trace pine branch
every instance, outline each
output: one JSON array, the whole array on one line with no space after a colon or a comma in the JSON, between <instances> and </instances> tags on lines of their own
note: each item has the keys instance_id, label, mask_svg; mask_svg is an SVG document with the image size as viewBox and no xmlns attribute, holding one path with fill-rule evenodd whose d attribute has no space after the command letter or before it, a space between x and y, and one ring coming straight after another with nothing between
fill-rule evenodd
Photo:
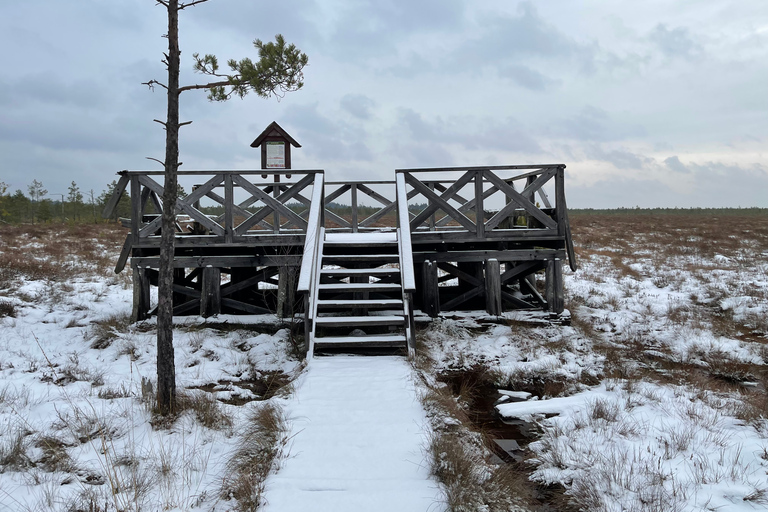
<instances>
[{"instance_id":1,"label":"pine branch","mask_svg":"<svg viewBox=\"0 0 768 512\"><path fill-rule=\"evenodd\" d=\"M193 6L198 4L207 2L209 0L195 0L190 2L181 4L179 5L178 10L182 10L186 8L187 7Z\"/></svg>"},{"instance_id":2,"label":"pine branch","mask_svg":"<svg viewBox=\"0 0 768 512\"><path fill-rule=\"evenodd\" d=\"M168 88L166 85L156 80L153 79L147 82L143 82L142 85L146 85L150 88L149 89L153 91L154 89L154 85L158 85L162 87L167 90Z\"/></svg>"},{"instance_id":3,"label":"pine branch","mask_svg":"<svg viewBox=\"0 0 768 512\"><path fill-rule=\"evenodd\" d=\"M209 89L217 87L223 87L228 86L234 84L229 80L226 81L214 82L206 84L201 84L189 85L178 88L178 92L180 93L184 91L190 90ZM240 77L236 77L235 80L236 80Z\"/></svg>"}]
</instances>

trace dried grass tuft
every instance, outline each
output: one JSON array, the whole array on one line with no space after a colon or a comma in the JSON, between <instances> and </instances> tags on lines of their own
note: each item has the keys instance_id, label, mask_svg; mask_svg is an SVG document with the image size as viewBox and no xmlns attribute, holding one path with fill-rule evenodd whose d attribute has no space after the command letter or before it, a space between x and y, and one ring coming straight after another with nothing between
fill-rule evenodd
<instances>
[{"instance_id":1,"label":"dried grass tuft","mask_svg":"<svg viewBox=\"0 0 768 512\"><path fill-rule=\"evenodd\" d=\"M262 504L265 480L270 473L277 468L279 462L285 455L286 446L288 441L286 420L281 409L273 404L267 402L252 413L242 434L239 446L231 455L227 464L227 476L222 484L220 495L225 500L236 500L235 510L242 512L256 512Z\"/></svg>"}]
</instances>

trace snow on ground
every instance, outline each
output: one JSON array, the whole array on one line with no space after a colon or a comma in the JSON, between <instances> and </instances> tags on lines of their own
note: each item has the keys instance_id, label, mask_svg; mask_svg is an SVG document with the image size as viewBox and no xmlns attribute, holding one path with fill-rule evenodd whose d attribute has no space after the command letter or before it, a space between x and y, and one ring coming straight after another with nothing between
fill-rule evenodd
<instances>
[{"instance_id":1,"label":"snow on ground","mask_svg":"<svg viewBox=\"0 0 768 512\"><path fill-rule=\"evenodd\" d=\"M295 394L285 401L285 409L291 428L290 455L277 473L270 476L266 483L267 512L316 511L350 512L367 511L438 512L443 510L441 492L437 483L431 480L424 450L429 432L428 423L419 401L410 366L403 357L332 356L314 358L298 382Z\"/></svg>"},{"instance_id":2,"label":"snow on ground","mask_svg":"<svg viewBox=\"0 0 768 512\"><path fill-rule=\"evenodd\" d=\"M44 265L51 257L34 249L47 245L21 236L13 247L4 246L0 294L4 307L0 320L0 510L188 510L192 507L230 509L236 504L219 496L228 458L239 443L238 428L261 403L250 383L277 373L295 375L302 367L291 353L288 329L280 329L274 317L221 317L211 323L199 318L180 319L174 331L177 388L189 396L212 396L241 405L213 402L208 411L187 410L169 427L155 427L141 379L154 382L156 357L154 321L129 325L132 292L128 281L73 254L57 261L68 265L66 279L29 278L35 264ZM25 253L31 265L8 260L8 255ZM112 246L108 263L113 265L120 245ZM211 388L212 394L190 388L200 386ZM264 332L253 331L251 324L264 325ZM70 244L63 237L59 245Z\"/></svg>"}]
</instances>

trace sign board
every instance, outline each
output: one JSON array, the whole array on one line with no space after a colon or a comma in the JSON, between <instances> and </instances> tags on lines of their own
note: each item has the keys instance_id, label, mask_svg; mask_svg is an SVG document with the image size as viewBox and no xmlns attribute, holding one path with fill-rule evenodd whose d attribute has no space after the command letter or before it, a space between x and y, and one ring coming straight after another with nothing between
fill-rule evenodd
<instances>
[{"instance_id":1,"label":"sign board","mask_svg":"<svg viewBox=\"0 0 768 512\"><path fill-rule=\"evenodd\" d=\"M266 169L285 169L286 167L285 142L279 141L265 141L266 149Z\"/></svg>"}]
</instances>

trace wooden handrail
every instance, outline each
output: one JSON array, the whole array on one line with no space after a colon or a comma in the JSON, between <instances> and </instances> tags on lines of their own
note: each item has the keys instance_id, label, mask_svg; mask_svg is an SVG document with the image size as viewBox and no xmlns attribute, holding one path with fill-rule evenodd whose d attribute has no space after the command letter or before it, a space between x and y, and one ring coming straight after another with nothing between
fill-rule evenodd
<instances>
[{"instance_id":1,"label":"wooden handrail","mask_svg":"<svg viewBox=\"0 0 768 512\"><path fill-rule=\"evenodd\" d=\"M410 224L410 218L408 210L408 199L405 182L405 178L404 174L397 174L396 181L396 196L398 216L398 238L399 256L403 288L404 292L411 293L416 290L413 263L413 259Z\"/></svg>"},{"instance_id":2,"label":"wooden handrail","mask_svg":"<svg viewBox=\"0 0 768 512\"><path fill-rule=\"evenodd\" d=\"M324 175L321 173L315 175L311 200L309 217L307 223L307 229L304 246L304 250L297 288L298 292L309 292L312 284L314 274L315 260L320 255L317 254L319 241L321 232L323 215L324 203L323 199L324 193Z\"/></svg>"}]
</instances>

